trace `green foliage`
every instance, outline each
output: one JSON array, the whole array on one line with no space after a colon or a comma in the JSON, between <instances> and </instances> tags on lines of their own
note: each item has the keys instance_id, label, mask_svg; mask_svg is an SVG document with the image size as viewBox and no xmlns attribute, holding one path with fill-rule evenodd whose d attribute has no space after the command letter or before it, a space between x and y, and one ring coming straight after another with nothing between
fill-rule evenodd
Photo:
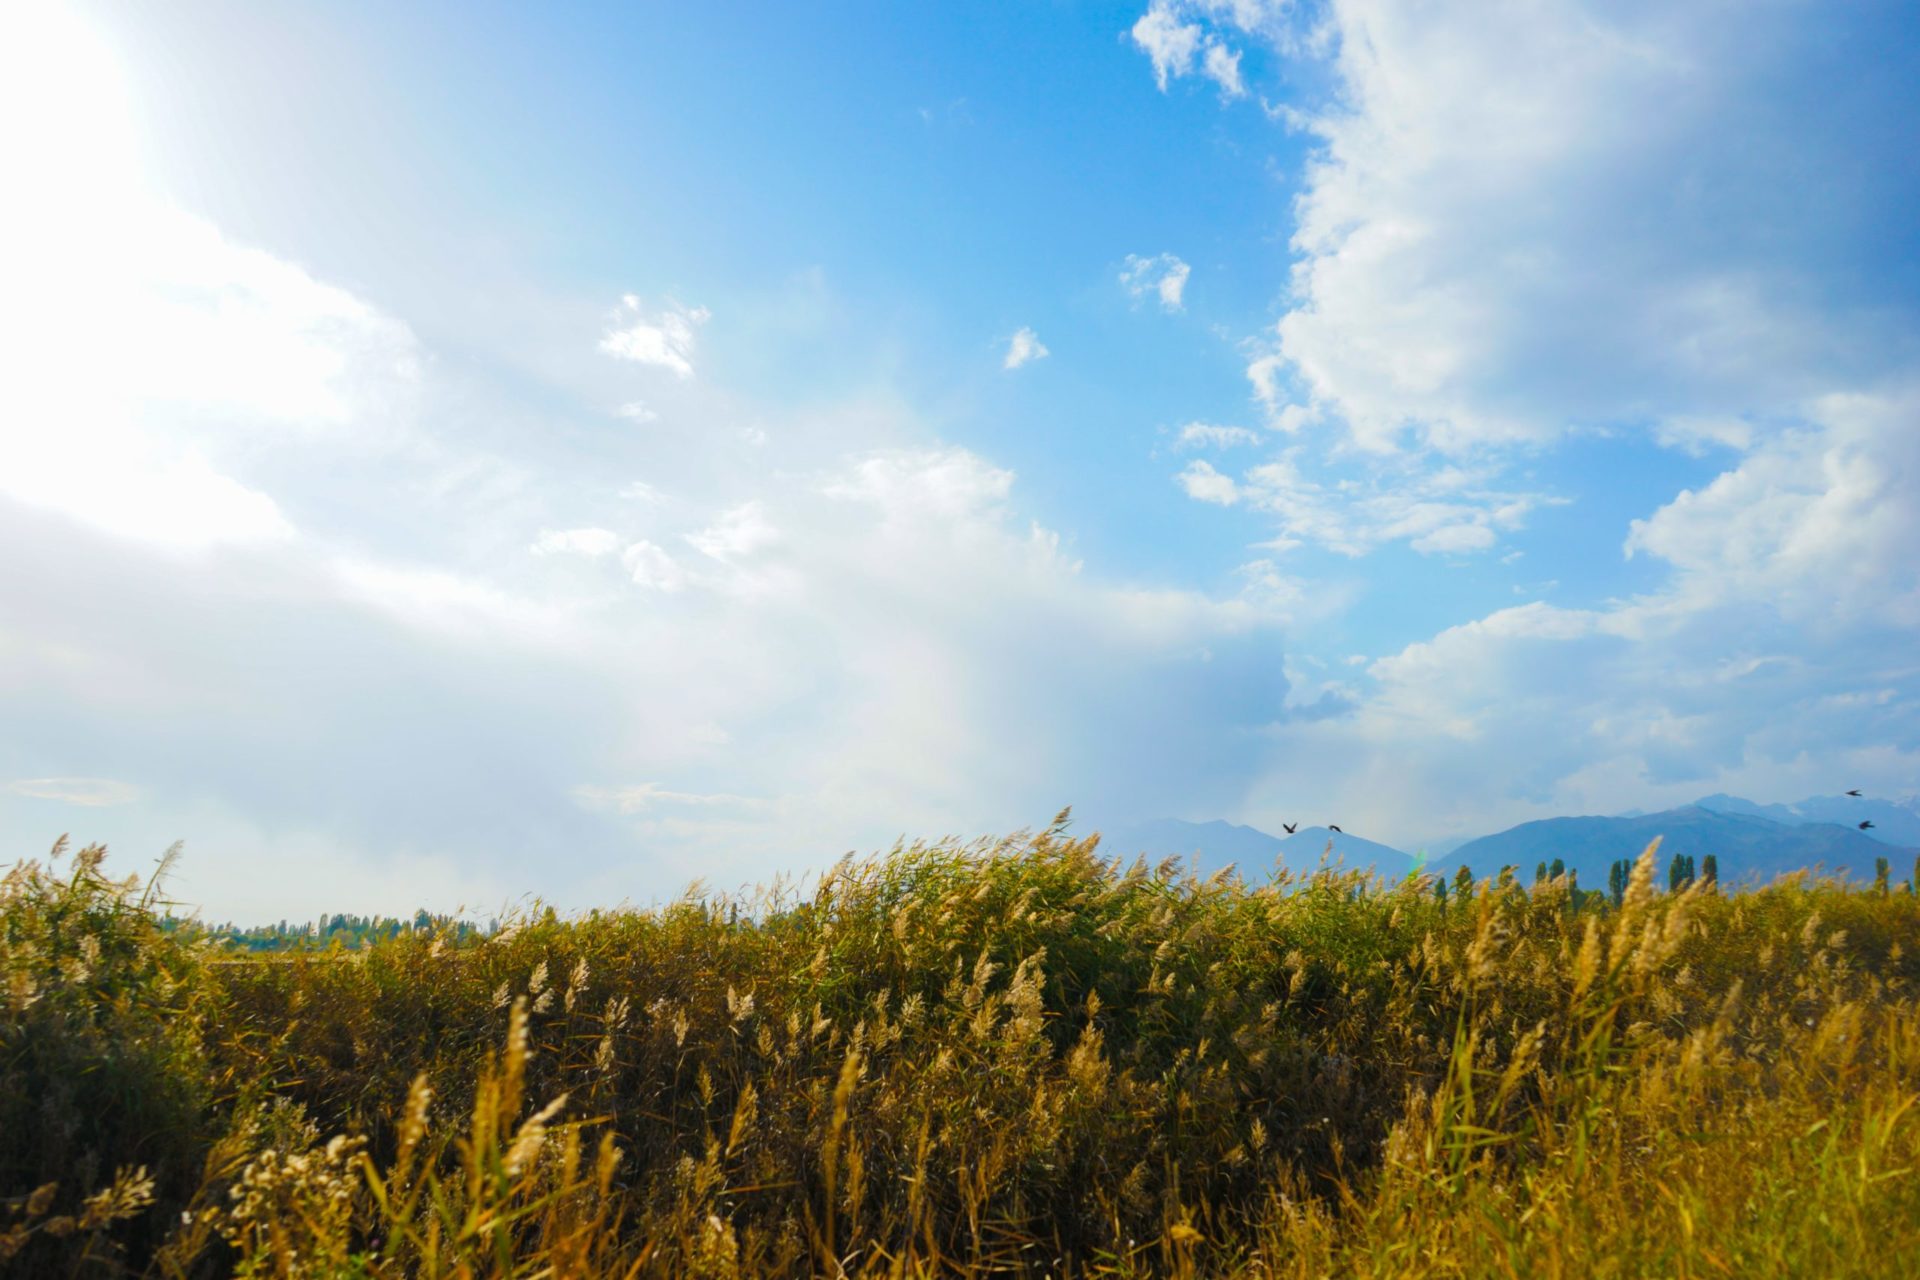
<instances>
[{"instance_id":1,"label":"green foliage","mask_svg":"<svg viewBox=\"0 0 1920 1280\"><path fill-rule=\"evenodd\" d=\"M264 949L164 919L86 851L66 877L28 863L5 880L0 1251L18 1275L597 1276L1902 1274L1920 1239L1919 901L1791 878L1757 891L1654 893L1651 847L1607 896L1570 882L1380 880L1332 868L1258 884L1109 859L1055 827L993 844L918 844L838 866L809 892L690 896L664 909L561 917L538 909L483 935L443 921L367 928L361 947Z\"/></svg>"},{"instance_id":2,"label":"green foliage","mask_svg":"<svg viewBox=\"0 0 1920 1280\"><path fill-rule=\"evenodd\" d=\"M1675 853L1669 862L1668 877L1669 892L1679 893L1695 881L1695 863L1692 855L1683 855Z\"/></svg>"}]
</instances>

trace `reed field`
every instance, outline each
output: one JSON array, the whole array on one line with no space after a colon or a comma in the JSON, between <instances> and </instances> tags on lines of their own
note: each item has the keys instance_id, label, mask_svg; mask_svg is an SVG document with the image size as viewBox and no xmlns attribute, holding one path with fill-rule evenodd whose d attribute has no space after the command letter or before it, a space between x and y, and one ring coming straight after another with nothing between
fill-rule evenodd
<instances>
[{"instance_id":1,"label":"reed field","mask_svg":"<svg viewBox=\"0 0 1920 1280\"><path fill-rule=\"evenodd\" d=\"M249 953L167 917L163 884L115 876L99 847L17 863L0 887L0 1275L544 1277L923 1276L1911 1276L1920 1247L1920 902L1905 884L1859 887L1800 876L1759 888L1703 884L1667 892L1654 848L1641 852L1621 901L1497 876L1442 897L1424 876L1392 883L1352 870L1206 879L1112 857L1059 823L995 843L916 845L841 865L812 885L569 917L534 909L492 934L410 927L361 948Z\"/></svg>"}]
</instances>

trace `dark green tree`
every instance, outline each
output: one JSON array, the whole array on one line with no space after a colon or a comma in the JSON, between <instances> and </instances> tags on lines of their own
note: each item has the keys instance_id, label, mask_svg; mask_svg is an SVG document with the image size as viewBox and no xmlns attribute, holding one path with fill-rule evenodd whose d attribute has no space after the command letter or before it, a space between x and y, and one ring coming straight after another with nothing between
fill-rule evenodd
<instances>
[{"instance_id":1,"label":"dark green tree","mask_svg":"<svg viewBox=\"0 0 1920 1280\"><path fill-rule=\"evenodd\" d=\"M1875 869L1874 886L1876 893L1883 897L1887 896L1889 892L1889 860L1884 856L1876 856L1875 861Z\"/></svg>"},{"instance_id":2,"label":"dark green tree","mask_svg":"<svg viewBox=\"0 0 1920 1280\"><path fill-rule=\"evenodd\" d=\"M1677 893L1682 889L1685 873L1685 863L1683 858L1680 854L1676 853L1671 857L1668 869L1668 886L1670 892Z\"/></svg>"},{"instance_id":3,"label":"dark green tree","mask_svg":"<svg viewBox=\"0 0 1920 1280\"><path fill-rule=\"evenodd\" d=\"M1710 853L1705 856L1702 868L1704 882L1709 888L1717 886L1718 877L1717 856Z\"/></svg>"},{"instance_id":4,"label":"dark green tree","mask_svg":"<svg viewBox=\"0 0 1920 1280\"><path fill-rule=\"evenodd\" d=\"M1533 883L1537 886L1543 883L1548 877L1548 864L1543 860L1537 864Z\"/></svg>"},{"instance_id":5,"label":"dark green tree","mask_svg":"<svg viewBox=\"0 0 1920 1280\"><path fill-rule=\"evenodd\" d=\"M1564 859L1556 857L1551 863L1549 870L1549 874L1552 878L1557 879L1565 875L1567 870Z\"/></svg>"},{"instance_id":6,"label":"dark green tree","mask_svg":"<svg viewBox=\"0 0 1920 1280\"><path fill-rule=\"evenodd\" d=\"M1448 895L1448 890L1447 883L1444 878L1436 878L1434 887L1437 900L1442 904L1446 903Z\"/></svg>"},{"instance_id":7,"label":"dark green tree","mask_svg":"<svg viewBox=\"0 0 1920 1280\"><path fill-rule=\"evenodd\" d=\"M1630 875L1627 863L1623 860L1616 860L1610 865L1608 893L1616 909L1623 904L1625 892Z\"/></svg>"},{"instance_id":8,"label":"dark green tree","mask_svg":"<svg viewBox=\"0 0 1920 1280\"><path fill-rule=\"evenodd\" d=\"M1472 897L1473 877L1470 868L1463 864L1457 871L1454 879L1455 891L1464 900Z\"/></svg>"}]
</instances>

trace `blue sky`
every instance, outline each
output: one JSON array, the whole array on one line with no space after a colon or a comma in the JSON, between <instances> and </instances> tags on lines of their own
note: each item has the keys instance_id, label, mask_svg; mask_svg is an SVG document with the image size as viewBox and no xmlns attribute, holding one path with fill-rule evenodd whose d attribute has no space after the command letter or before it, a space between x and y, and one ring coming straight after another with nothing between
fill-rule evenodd
<instances>
[{"instance_id":1,"label":"blue sky","mask_svg":"<svg viewBox=\"0 0 1920 1280\"><path fill-rule=\"evenodd\" d=\"M1161 816L1328 822L1404 847L1560 813L1653 809L1719 790L1773 802L1852 786L1901 797L1918 786L1920 473L1920 24L1899 4L1426 5L1384 0L781 6L256 5L17 5L4 17L5 159L30 195L2 212L0 338L16 359L0 407L0 837L29 854L63 831L109 841L130 865L184 837L179 895L223 916L493 903L530 892L573 907L804 872L899 837L1008 831L1073 804L1084 828Z\"/></svg>"}]
</instances>

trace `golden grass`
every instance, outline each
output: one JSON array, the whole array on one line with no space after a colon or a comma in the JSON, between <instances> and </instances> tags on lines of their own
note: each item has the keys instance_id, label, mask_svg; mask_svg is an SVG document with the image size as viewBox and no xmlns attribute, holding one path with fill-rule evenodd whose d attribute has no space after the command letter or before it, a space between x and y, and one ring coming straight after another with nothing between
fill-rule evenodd
<instances>
[{"instance_id":1,"label":"golden grass","mask_svg":"<svg viewBox=\"0 0 1920 1280\"><path fill-rule=\"evenodd\" d=\"M208 937L163 927L138 885L105 879L99 849L15 867L0 890L0 1258L13 1274L505 1277L574 1276L1608 1276L1901 1275L1920 1254L1920 1017L1914 985L1920 906L1912 896L1794 878L1757 890L1656 892L1649 848L1618 907L1571 897L1567 883L1484 882L1440 901L1425 879L1393 884L1337 868L1255 885L1106 860L1056 826L989 845L921 844L839 866L809 894L701 895L652 912L530 913L488 940L410 932L354 953L233 956Z\"/></svg>"}]
</instances>

